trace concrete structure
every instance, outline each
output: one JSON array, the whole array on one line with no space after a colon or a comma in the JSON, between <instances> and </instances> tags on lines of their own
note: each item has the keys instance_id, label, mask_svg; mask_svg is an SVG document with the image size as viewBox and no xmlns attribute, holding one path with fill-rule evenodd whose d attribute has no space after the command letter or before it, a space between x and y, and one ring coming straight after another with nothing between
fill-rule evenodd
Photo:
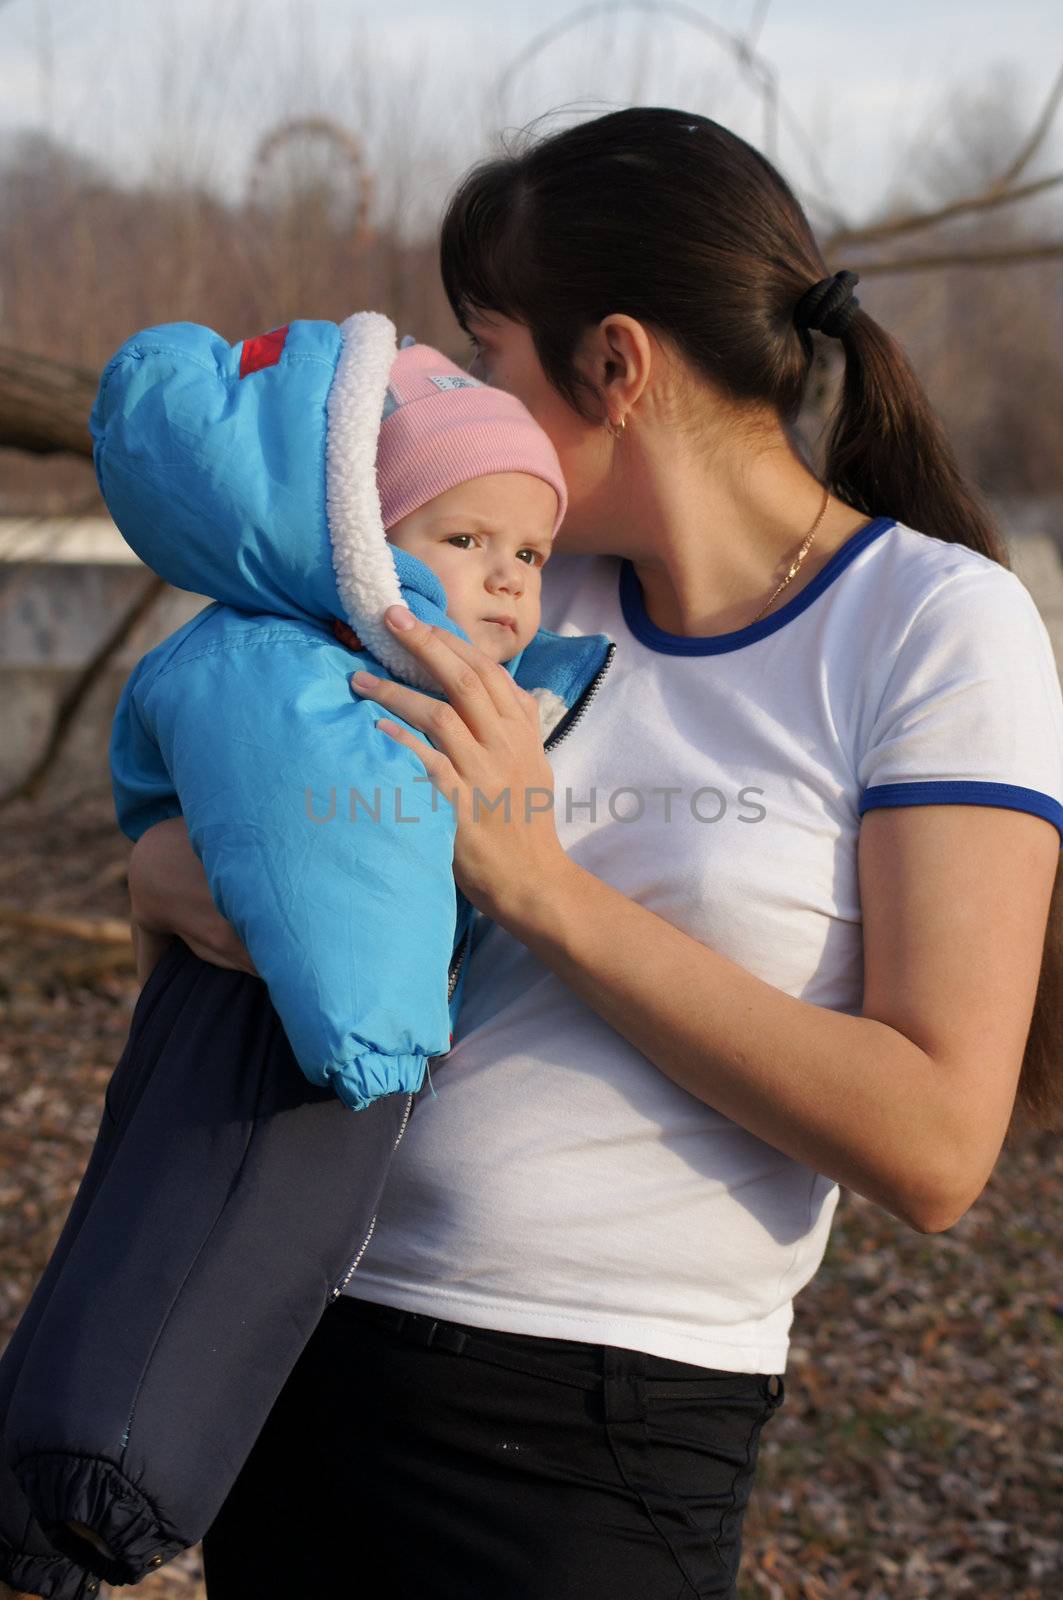
<instances>
[{"instance_id":1,"label":"concrete structure","mask_svg":"<svg viewBox=\"0 0 1063 1600\"><path fill-rule=\"evenodd\" d=\"M0 519L0 789L7 787L27 770L45 742L58 699L145 583L146 571L106 517L86 519ZM56 786L95 789L108 785L107 750L111 715L122 684L138 657L208 604L205 598L167 589L148 618L136 630L82 710L55 777ZM1033 594L1052 635L1058 665L1063 674L1063 506L1037 506L1021 503L998 508L1008 536L1014 568Z\"/></svg>"},{"instance_id":2,"label":"concrete structure","mask_svg":"<svg viewBox=\"0 0 1063 1600\"><path fill-rule=\"evenodd\" d=\"M27 770L44 746L59 699L147 581L147 571L129 549L108 518L85 519L0 519L0 789L5 789ZM139 657L209 603L204 597L166 589L149 616L132 635L84 705L54 775L62 789L72 784L94 789L108 784L107 749L111 717L122 685Z\"/></svg>"}]
</instances>

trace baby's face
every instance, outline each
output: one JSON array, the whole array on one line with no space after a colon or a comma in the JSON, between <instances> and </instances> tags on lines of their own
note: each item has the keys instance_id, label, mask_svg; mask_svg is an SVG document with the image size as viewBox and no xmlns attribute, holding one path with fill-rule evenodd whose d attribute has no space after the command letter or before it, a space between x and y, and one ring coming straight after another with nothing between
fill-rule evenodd
<instances>
[{"instance_id":1,"label":"baby's face","mask_svg":"<svg viewBox=\"0 0 1063 1600\"><path fill-rule=\"evenodd\" d=\"M387 536L390 542L422 560L439 577L446 591L448 615L463 628L472 643L498 663L511 659L530 641L539 628L541 570L549 556L558 505L556 492L544 480L527 473L511 472L482 476L452 488L392 525Z\"/></svg>"}]
</instances>

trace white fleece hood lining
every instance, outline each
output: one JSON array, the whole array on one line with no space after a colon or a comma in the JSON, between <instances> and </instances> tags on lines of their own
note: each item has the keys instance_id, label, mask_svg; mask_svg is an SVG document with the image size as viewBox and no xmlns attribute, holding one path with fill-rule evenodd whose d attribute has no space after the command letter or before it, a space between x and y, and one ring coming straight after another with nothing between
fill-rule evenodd
<instances>
[{"instance_id":1,"label":"white fleece hood lining","mask_svg":"<svg viewBox=\"0 0 1063 1600\"><path fill-rule=\"evenodd\" d=\"M382 616L389 604L404 603L391 549L383 527L376 475L378 440L391 368L397 354L396 329L388 317L374 311L354 314L341 324L342 348L327 403L326 470L326 507L337 588L349 623L365 646L397 677L417 688L440 692L437 682L391 634Z\"/></svg>"}]
</instances>

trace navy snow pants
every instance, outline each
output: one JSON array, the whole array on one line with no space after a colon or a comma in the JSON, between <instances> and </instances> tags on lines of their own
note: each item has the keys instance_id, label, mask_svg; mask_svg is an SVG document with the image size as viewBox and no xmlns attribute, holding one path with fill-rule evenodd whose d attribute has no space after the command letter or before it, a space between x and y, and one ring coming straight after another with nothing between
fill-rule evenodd
<instances>
[{"instance_id":1,"label":"navy snow pants","mask_svg":"<svg viewBox=\"0 0 1063 1600\"><path fill-rule=\"evenodd\" d=\"M98 1592L99 1581L130 1584L202 1538L226 1497L291 1371L370 1233L390 1159L412 1111L412 1096L388 1096L357 1114L302 1076L262 980L204 963L175 937L139 996L126 1047L107 1088L101 1125L85 1174L56 1248L0 1365L0 1574L10 1585L59 1600L80 1600ZM66 1528L71 1520L89 1526L112 1553L107 1557Z\"/></svg>"}]
</instances>

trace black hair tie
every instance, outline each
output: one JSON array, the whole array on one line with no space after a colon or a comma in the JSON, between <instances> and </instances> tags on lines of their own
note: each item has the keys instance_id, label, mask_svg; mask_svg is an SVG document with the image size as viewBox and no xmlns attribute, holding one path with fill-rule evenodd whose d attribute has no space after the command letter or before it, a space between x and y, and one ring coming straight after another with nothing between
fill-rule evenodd
<instances>
[{"instance_id":1,"label":"black hair tie","mask_svg":"<svg viewBox=\"0 0 1063 1600\"><path fill-rule=\"evenodd\" d=\"M821 280L809 289L796 304L793 316L795 326L803 333L814 331L839 339L843 337L860 305L852 290L859 281L859 274L842 269L831 277Z\"/></svg>"}]
</instances>

